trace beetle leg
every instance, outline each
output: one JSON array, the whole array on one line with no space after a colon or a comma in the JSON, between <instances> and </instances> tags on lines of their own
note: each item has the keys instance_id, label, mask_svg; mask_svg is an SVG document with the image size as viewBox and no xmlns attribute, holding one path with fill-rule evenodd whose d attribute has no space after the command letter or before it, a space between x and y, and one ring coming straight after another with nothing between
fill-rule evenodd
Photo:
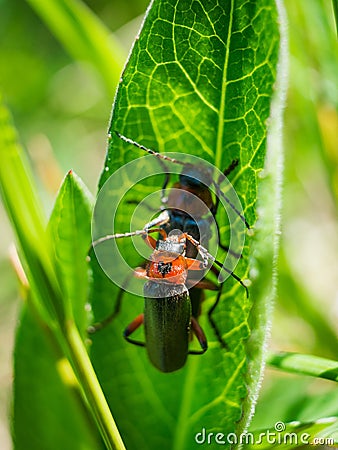
<instances>
[{"instance_id":1,"label":"beetle leg","mask_svg":"<svg viewBox=\"0 0 338 450\"><path fill-rule=\"evenodd\" d=\"M189 354L202 354L207 350L208 346L206 337L203 330L202 329L197 320L193 317L191 317L191 324L192 330L197 338L199 342L202 349L203 350L197 351L193 350L189 351Z\"/></svg>"},{"instance_id":2,"label":"beetle leg","mask_svg":"<svg viewBox=\"0 0 338 450\"><path fill-rule=\"evenodd\" d=\"M215 302L208 312L208 316L209 322L214 331L215 334L222 348L227 348L227 346L212 316L212 314L217 306L220 300L222 289L222 284L219 286L214 283L212 281L205 279L200 280L195 286L196 288L210 290L218 290L217 297ZM215 267L213 271L217 274L219 274L218 268L217 270Z\"/></svg>"},{"instance_id":3,"label":"beetle leg","mask_svg":"<svg viewBox=\"0 0 338 450\"><path fill-rule=\"evenodd\" d=\"M238 159L234 159L227 168L223 171L223 175L227 177L238 165L239 164L239 160ZM220 183L222 176L220 176L218 182Z\"/></svg>"},{"instance_id":4,"label":"beetle leg","mask_svg":"<svg viewBox=\"0 0 338 450\"><path fill-rule=\"evenodd\" d=\"M238 253L237 253L232 250L226 245L222 244L220 237L220 234L219 225L216 219L215 220L216 228L218 235L219 239L218 242L219 247L223 250L229 253L235 257L238 258L242 258L242 254Z\"/></svg>"},{"instance_id":5,"label":"beetle leg","mask_svg":"<svg viewBox=\"0 0 338 450\"><path fill-rule=\"evenodd\" d=\"M144 315L143 313L139 315L127 326L123 333L123 337L130 343L134 344L135 345L144 347L145 343L132 339L129 336L144 323Z\"/></svg>"},{"instance_id":6,"label":"beetle leg","mask_svg":"<svg viewBox=\"0 0 338 450\"><path fill-rule=\"evenodd\" d=\"M184 257L187 264L187 269L190 270L204 270L205 268L202 262L202 261L197 260L193 258Z\"/></svg>"},{"instance_id":7,"label":"beetle leg","mask_svg":"<svg viewBox=\"0 0 338 450\"><path fill-rule=\"evenodd\" d=\"M144 241L151 249L155 249L157 244L157 240L148 234L151 233L157 232L161 234L164 240L167 238L167 233L161 228L153 228L155 229L147 230L145 228L143 236L142 237Z\"/></svg>"},{"instance_id":8,"label":"beetle leg","mask_svg":"<svg viewBox=\"0 0 338 450\"><path fill-rule=\"evenodd\" d=\"M95 323L87 328L87 333L92 334L93 334L97 331L102 329L108 325L117 316L120 311L124 292L125 292L123 288L120 288L115 305L113 312L107 317L100 322Z\"/></svg>"},{"instance_id":9,"label":"beetle leg","mask_svg":"<svg viewBox=\"0 0 338 450\"><path fill-rule=\"evenodd\" d=\"M146 278L146 270L142 267L137 267L132 274L129 274L124 281L122 286L119 290L113 312L107 317L101 321L93 324L88 327L86 331L90 334L93 334L109 325L119 313L121 308L123 296L131 278L134 276L138 278Z\"/></svg>"},{"instance_id":10,"label":"beetle leg","mask_svg":"<svg viewBox=\"0 0 338 450\"><path fill-rule=\"evenodd\" d=\"M204 278L205 279L200 280L198 283L194 284L194 280L193 279L187 281L187 286L189 290L193 287L200 289L211 290L218 291L220 287L213 282ZM191 283L191 287L190 285Z\"/></svg>"},{"instance_id":11,"label":"beetle leg","mask_svg":"<svg viewBox=\"0 0 338 450\"><path fill-rule=\"evenodd\" d=\"M210 324L211 325L218 340L222 348L227 348L227 344L226 343L222 337L221 333L218 328L212 316L212 314L216 308L219 303L221 297L222 289L222 285L221 285L215 302L208 312L208 317Z\"/></svg>"},{"instance_id":12,"label":"beetle leg","mask_svg":"<svg viewBox=\"0 0 338 450\"><path fill-rule=\"evenodd\" d=\"M220 333L214 320L213 319L212 315L218 304L220 300L222 289L223 283L220 283L219 287L214 283L205 279L203 279L194 286L200 289L215 290L219 290L216 300L214 304L208 312L208 316L210 324L212 327L218 340L223 348L228 348ZM245 288L247 297L248 297L248 289L243 282L238 276L228 269L224 267L216 260L213 262L218 265L227 272L237 281ZM191 270L195 270L198 268L193 266L193 259L186 258L188 261L188 268ZM220 273L220 270L214 266L212 266L211 269L218 277ZM189 279L188 281L188 289L189 287ZM193 282L193 280L190 281Z\"/></svg>"},{"instance_id":13,"label":"beetle leg","mask_svg":"<svg viewBox=\"0 0 338 450\"><path fill-rule=\"evenodd\" d=\"M224 176L226 177L236 168L239 163L239 161L238 159L234 159L230 164L223 172L219 177L217 183L217 185L220 185L222 181L223 179L224 181ZM213 216L216 216L220 200L218 196L216 196L216 200L214 204L211 209Z\"/></svg>"}]
</instances>

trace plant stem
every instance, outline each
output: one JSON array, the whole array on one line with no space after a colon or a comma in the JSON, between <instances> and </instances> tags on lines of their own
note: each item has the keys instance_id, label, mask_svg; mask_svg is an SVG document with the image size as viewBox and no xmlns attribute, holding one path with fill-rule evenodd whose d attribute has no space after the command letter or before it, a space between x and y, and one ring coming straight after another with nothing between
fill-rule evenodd
<instances>
[{"instance_id":1,"label":"plant stem","mask_svg":"<svg viewBox=\"0 0 338 450\"><path fill-rule=\"evenodd\" d=\"M285 371L322 378L335 381L338 381L338 362L331 360L311 355L300 354L288 352L283 352L270 355L267 362L270 365Z\"/></svg>"},{"instance_id":2,"label":"plant stem","mask_svg":"<svg viewBox=\"0 0 338 450\"><path fill-rule=\"evenodd\" d=\"M67 321L65 329L65 337L68 344L72 360L72 364L77 376L84 395L88 403L90 409L99 427L102 436L108 449L111 450L125 450L125 447L109 408L87 353L77 329L72 321Z\"/></svg>"}]
</instances>

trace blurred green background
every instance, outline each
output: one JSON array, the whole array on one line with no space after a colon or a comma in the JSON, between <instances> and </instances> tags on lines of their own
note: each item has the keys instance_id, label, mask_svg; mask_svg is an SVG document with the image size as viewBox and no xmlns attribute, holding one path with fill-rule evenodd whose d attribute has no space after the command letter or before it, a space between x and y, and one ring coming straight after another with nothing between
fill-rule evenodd
<instances>
[{"instance_id":1,"label":"blurred green background","mask_svg":"<svg viewBox=\"0 0 338 450\"><path fill-rule=\"evenodd\" d=\"M338 49L331 0L285 0L289 24L289 85L285 116L284 140L285 156L281 252L280 256L278 297L273 320L271 348L275 350L294 351L337 359L337 325L338 321L337 264L338 237L337 228L338 148L337 142L338 128ZM106 133L116 85L98 69L98 65L68 52L32 7L36 1L0 0L0 88L13 115L22 142L30 157L46 210L50 211L58 188L65 173L72 167L94 194L105 155ZM6 450L11 447L9 434L8 415L10 410L11 368L11 355L20 303L16 280L8 256L13 236L2 205L0 205L0 429L0 448ZM266 406L283 391L284 401L275 407L276 420L290 420L299 418L301 401L307 419L336 414L335 407L326 401L333 391L333 383L285 374L268 369L254 424L259 427L271 424L272 409L266 423ZM103 23L116 40L113 49L116 58L112 80L117 80L147 6L147 0L92 0L85 3ZM306 412L306 402L314 398L323 409L321 415L319 406Z\"/></svg>"}]
</instances>

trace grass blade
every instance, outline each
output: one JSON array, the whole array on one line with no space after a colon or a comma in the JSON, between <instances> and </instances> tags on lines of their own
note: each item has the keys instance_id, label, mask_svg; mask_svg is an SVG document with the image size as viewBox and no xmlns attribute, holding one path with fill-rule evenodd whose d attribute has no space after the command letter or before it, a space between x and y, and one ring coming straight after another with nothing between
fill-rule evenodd
<instances>
[{"instance_id":1,"label":"grass blade","mask_svg":"<svg viewBox=\"0 0 338 450\"><path fill-rule=\"evenodd\" d=\"M60 270L60 262L56 260L50 238L46 231L41 207L27 161L20 146L7 109L0 103L0 183L2 196L17 237L30 289L29 302L31 316L25 318L18 334L16 353L16 402L14 409L17 413L14 421L18 420L13 428L16 433L15 439L26 435L28 419L32 419L33 428L38 419L43 426L43 413L37 417L30 412L33 405L44 408L49 406L40 404L30 388L29 377L34 376L33 385L42 389L36 374L41 370L45 376L50 373L55 382L55 391L52 386L50 393L54 395L54 400L59 401L63 395L70 407L65 414L73 412L74 404L68 403L69 377L65 376L61 385L56 369L70 364L76 377L70 384L76 389L83 408L92 414L108 449L124 450L124 446L121 440L90 361L86 349L71 315L72 311L67 304L68 298L62 294L62 286L67 286L66 290L69 294L74 288L65 282L64 276L73 276L62 261L64 271ZM78 212L76 206L87 206L81 210L80 217L87 209L87 216L84 224L87 240L82 241L82 255L84 262L89 240L89 224L90 210L86 196L81 197L82 193L80 183L74 184L69 179L74 177L68 176L65 189L61 193L61 203L68 205L66 210L58 203L52 218L56 222L65 218L63 230L72 230L73 234L65 238L70 241L82 236L73 227ZM84 443L77 438L78 448L91 448L92 439L85 433L80 434L78 424L74 428L74 434L89 440ZM32 448L37 449L37 443L44 445L43 433L37 436L33 433ZM36 348L42 339L42 353L48 354L46 358L38 359L35 367L34 362L37 357ZM60 230L55 222L51 225L51 231L56 231L55 241L60 240ZM16 442L18 448L28 448L27 439ZM74 242L69 242L57 251L67 252ZM53 345L47 349L43 329ZM29 399L21 409L21 399L27 399L26 393ZM64 433L60 432L61 443L65 444ZM56 439L52 439L56 448L60 448ZM74 203L74 194L77 190L77 204ZM57 395L59 388L63 391L61 397ZM69 425L74 417L77 421L77 414L73 414ZM37 322L41 325L41 329L36 327ZM68 371L60 370L64 375ZM32 317L36 320L33 326ZM29 344L26 348L26 337ZM53 420L57 417L52 414ZM60 282L62 276L64 283ZM27 368L33 369L27 372Z\"/></svg>"},{"instance_id":2,"label":"grass blade","mask_svg":"<svg viewBox=\"0 0 338 450\"><path fill-rule=\"evenodd\" d=\"M55 35L70 54L77 60L86 60L92 63L98 70L105 82L108 94L111 94L118 82L122 68L124 56L124 51L118 42L104 25L85 4L78 0L51 0L47 2L43 0L27 0L34 9L48 25Z\"/></svg>"},{"instance_id":3,"label":"grass blade","mask_svg":"<svg viewBox=\"0 0 338 450\"><path fill-rule=\"evenodd\" d=\"M69 316L73 317L84 338L87 321L85 310L85 305L87 301L88 279L88 265L86 258L91 239L90 221L91 217L93 200L87 189L79 177L71 170L67 175L60 190L49 221L48 230L52 238L53 248L56 261L59 272L59 277L62 287L63 294L66 299L65 304L69 309Z\"/></svg>"},{"instance_id":4,"label":"grass blade","mask_svg":"<svg viewBox=\"0 0 338 450\"><path fill-rule=\"evenodd\" d=\"M332 0L332 4L334 13L335 20L337 33L338 35L338 0Z\"/></svg>"},{"instance_id":5,"label":"grass blade","mask_svg":"<svg viewBox=\"0 0 338 450\"><path fill-rule=\"evenodd\" d=\"M282 370L303 375L307 375L334 381L338 381L338 362L324 358L318 357L311 355L306 355L288 352L281 352L269 356L268 360L268 364Z\"/></svg>"}]
</instances>

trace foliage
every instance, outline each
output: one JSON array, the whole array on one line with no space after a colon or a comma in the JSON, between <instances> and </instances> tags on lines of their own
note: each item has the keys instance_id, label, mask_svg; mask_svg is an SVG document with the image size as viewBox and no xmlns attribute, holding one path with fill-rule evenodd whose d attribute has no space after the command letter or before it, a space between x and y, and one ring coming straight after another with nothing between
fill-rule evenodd
<instances>
[{"instance_id":1,"label":"foliage","mask_svg":"<svg viewBox=\"0 0 338 450\"><path fill-rule=\"evenodd\" d=\"M215 423L227 433L243 429L255 398L252 394L243 411L243 402L247 395L247 384L253 391L258 380L249 376L244 342L250 332L248 321L253 299L259 306L254 313L262 315L262 311L272 299L267 293L273 290L270 273L261 271L262 267L273 267L273 240L267 244L265 229L275 230L274 211L266 211L266 217L260 225L256 225L257 174L263 167L266 150L266 121L269 116L278 52L279 33L276 20L277 12L273 2L259 2L256 6L247 2L230 2L224 9L218 5L195 2L187 11L185 1L180 3L155 1L149 11L141 32L123 74L114 106L110 129L111 137L106 163L100 182L101 187L109 175L140 154L116 138L115 130L161 152L165 151L188 152L211 162L222 170L234 159L240 159L240 167L229 176L241 200L246 218L255 228L254 244L247 239L242 261L236 266L236 273L244 279L247 275L250 256L255 252L256 257L252 264L261 275L255 282L261 286L246 299L244 289L227 279L219 310L215 316L229 347L229 352L220 351L212 331L204 319L202 323L208 335L210 348L203 358L190 358L184 370L168 376L159 373L151 367L144 369L148 364L145 353L126 345L121 338L121 330L142 310L139 299L124 295L123 311L114 325L93 338L93 360L114 415L121 418L128 417L128 422L121 421L120 428L128 448L138 448L139 432L130 427L129 421L138 423L143 431L143 447L195 448L194 436L203 426L208 430L215 428ZM102 275L101 268L94 261L94 310L96 321L106 316L113 306L112 300L118 291ZM120 232L127 229L133 213L132 206L124 205L122 214L115 219L115 229ZM276 184L277 170L277 159L271 168L266 167L265 189L271 192ZM265 335L264 330L252 347L252 360L262 359L258 353ZM156 425L159 433L153 434L155 417L140 416L139 410L157 410ZM206 311L215 299L215 294L209 296L203 307ZM159 179L156 185L152 179L151 190L160 189L163 180ZM111 347L117 347L113 354L107 354L103 341ZM126 249L125 254L132 266L136 258ZM225 235L226 225L223 217L221 231L221 235ZM125 184L133 186L133 179L126 179ZM133 371L133 380L126 378L126 374ZM259 326L266 329L267 317ZM137 395L141 384L144 396ZM265 241L265 254L262 248L263 236ZM109 381L114 372L114 384ZM207 386L203 387L205 379L209 379ZM245 419L236 426L242 415ZM263 23L271 23L270 27L264 27ZM148 186L142 186L143 195ZM166 405L166 412L159 406ZM275 206L279 202L276 194ZM280 150L276 147L269 152Z\"/></svg>"},{"instance_id":2,"label":"foliage","mask_svg":"<svg viewBox=\"0 0 338 450\"><path fill-rule=\"evenodd\" d=\"M203 313L200 320L208 336L210 350L202 357L191 357L183 370L173 374L160 374L150 367L144 351L124 343L120 332L142 308L142 300L126 296L120 317L110 326L95 335L89 349L86 337L87 316L85 310L89 290L96 320L110 313L117 293L91 254L91 278L86 257L90 242L91 194L73 171L67 174L58 195L47 228L37 188L4 106L0 110L1 193L17 237L20 260L14 262L26 302L16 334L13 433L16 448L72 448L123 448L86 351L91 353L95 371L128 448L194 448L194 435L201 430L240 434L248 427L260 384L274 296L274 272L278 242L281 168L280 128L285 62L280 66L276 83L276 69L280 38L275 1L235 1L213 8L210 2L193 2L189 13L183 8L186 3L154 0L120 82L110 126L111 138L100 185L120 166L142 154L116 138L114 129L156 150L192 153L223 169L237 156L241 165L230 175L254 234L246 237L244 251L235 273L252 281L248 300L240 286L228 279L216 317L231 351L221 351ZM328 215L337 189L333 130L337 119L338 93L332 82L338 64L331 44L334 33L327 1L308 3L306 11L292 1L286 1L290 24L291 69L288 111L286 117L286 179L284 216L287 224L279 268L281 279L274 338L281 350L290 348L285 338L301 338L293 350L335 358L337 346L336 333L327 313L319 307L322 292L311 287L315 277L303 276L296 267L302 264L301 237L291 235L300 207L299 186L305 185L312 201L320 177L321 211ZM74 100L72 94L63 101L65 117L75 137L73 148L82 149L82 133L100 118L103 92L112 93L112 85L118 80L122 50L97 17L80 2L55 1L46 3L30 0L31 4L77 62L76 72L90 87ZM331 389L321 394L309 394L305 377L288 381L266 379L251 430L269 430L278 421L301 421L286 428L302 432L306 426L313 437L321 430L333 437L336 421L316 419L338 415ZM39 86L25 102L29 89L19 90L21 102L8 95L25 137L43 125L60 148L61 161L68 166L71 159L66 134L57 135L59 117L44 123L45 106L40 99L49 92L44 81L68 58L51 55L50 66L38 71L27 70L28 82ZM269 361L280 369L336 379L337 363L309 355L273 355ZM160 188L163 181L161 176L133 188L138 200L153 190ZM127 230L134 206L125 203L115 225L120 232ZM16 83L7 66L0 69L1 82L10 88ZM40 172L48 184L58 170L51 158L52 166ZM87 142L89 150L78 159L91 169L91 144ZM125 255L132 266L140 263L124 242ZM83 63L87 59L105 82L105 87ZM23 116L35 106L38 112L35 124ZM220 214L221 234L227 236L228 225ZM17 66L15 51L1 50ZM309 68L313 63L321 82L316 83ZM214 297L208 294L203 310L207 311ZM318 25L315 40L311 32L314 22ZM83 124L79 127L77 115L83 113ZM310 209L301 204L308 219ZM330 287L324 286L325 295L330 296ZM307 84L314 88L309 99ZM91 83L97 83L97 95ZM306 39L313 43L305 48ZM330 266L326 272L330 281Z\"/></svg>"}]
</instances>

